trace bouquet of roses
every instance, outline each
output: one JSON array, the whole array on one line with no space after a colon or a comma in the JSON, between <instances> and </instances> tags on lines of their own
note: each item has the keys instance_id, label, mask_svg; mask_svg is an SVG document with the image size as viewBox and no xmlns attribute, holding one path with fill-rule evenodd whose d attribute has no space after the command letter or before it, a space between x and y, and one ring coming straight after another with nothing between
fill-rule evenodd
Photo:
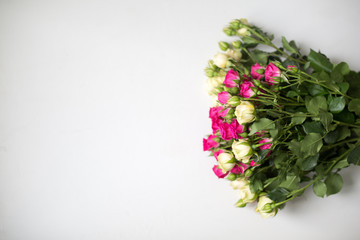
<instances>
[{"instance_id":1,"label":"bouquet of roses","mask_svg":"<svg viewBox=\"0 0 360 240\"><path fill-rule=\"evenodd\" d=\"M256 211L264 218L275 215L287 202L303 194L310 185L317 196L322 197L338 193L342 189L343 181L339 171L351 164L360 165L360 73L350 70L345 62L334 64L322 53L311 50L308 55L303 55L295 43L282 36L282 46L278 47L273 42L273 36L266 33L259 28L248 23L246 19L233 20L224 30L227 35L237 37L232 43L219 42L219 47L223 52L216 54L205 70L208 80L209 94L214 98L214 104L209 113L212 123L212 134L203 139L204 151L210 151L217 161L212 169L218 178L226 178L231 182L231 186L240 193L240 200L236 203L236 207L244 207L248 203L257 201ZM269 50L264 52L264 44Z\"/></svg>"}]
</instances>

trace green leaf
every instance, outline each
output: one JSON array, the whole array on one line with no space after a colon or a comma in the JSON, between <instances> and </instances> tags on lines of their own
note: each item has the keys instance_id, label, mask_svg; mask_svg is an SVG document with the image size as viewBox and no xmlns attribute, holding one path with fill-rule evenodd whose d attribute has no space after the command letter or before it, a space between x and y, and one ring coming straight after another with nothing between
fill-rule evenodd
<instances>
[{"instance_id":1,"label":"green leaf","mask_svg":"<svg viewBox=\"0 0 360 240\"><path fill-rule=\"evenodd\" d=\"M261 192L263 189L264 188L263 183L265 181L266 177L264 174L260 173L256 173L252 175L249 180L250 180L250 188L251 192L256 193Z\"/></svg>"},{"instance_id":2,"label":"green leaf","mask_svg":"<svg viewBox=\"0 0 360 240\"><path fill-rule=\"evenodd\" d=\"M315 84L310 84L307 86L308 92L309 90L310 95L315 96L321 96L329 94L329 93L326 89L319 85Z\"/></svg>"},{"instance_id":3,"label":"green leaf","mask_svg":"<svg viewBox=\"0 0 360 240\"><path fill-rule=\"evenodd\" d=\"M340 62L342 63L337 64L334 69L333 71L335 71L339 72L343 75L345 76L346 75L350 73L350 70L348 64L344 62Z\"/></svg>"},{"instance_id":4,"label":"green leaf","mask_svg":"<svg viewBox=\"0 0 360 240\"><path fill-rule=\"evenodd\" d=\"M346 102L344 98L342 97L334 97L336 98L332 98L329 103L329 110L333 113L339 113L345 108Z\"/></svg>"},{"instance_id":5,"label":"green leaf","mask_svg":"<svg viewBox=\"0 0 360 240\"><path fill-rule=\"evenodd\" d=\"M308 60L310 61L310 65L314 70L319 72L323 70L330 73L332 69L332 65L328 58L323 54L319 52L318 53L314 51L311 48L310 53L308 56Z\"/></svg>"},{"instance_id":6,"label":"green leaf","mask_svg":"<svg viewBox=\"0 0 360 240\"><path fill-rule=\"evenodd\" d=\"M243 36L242 39L243 43L246 44L252 45L260 43L259 42L259 41L251 37L247 36Z\"/></svg>"},{"instance_id":7,"label":"green leaf","mask_svg":"<svg viewBox=\"0 0 360 240\"><path fill-rule=\"evenodd\" d=\"M340 89L340 92L344 94L346 94L350 86L349 83L345 82L341 82L343 83L339 83L337 84Z\"/></svg>"},{"instance_id":8,"label":"green leaf","mask_svg":"<svg viewBox=\"0 0 360 240\"><path fill-rule=\"evenodd\" d=\"M356 147L350 151L349 155L348 156L347 160L349 164L360 165L360 146L358 146Z\"/></svg>"},{"instance_id":9,"label":"green leaf","mask_svg":"<svg viewBox=\"0 0 360 240\"><path fill-rule=\"evenodd\" d=\"M360 129L358 128L353 128L352 130L355 134L356 135L359 137L360 137ZM350 132L350 134L351 134L351 133Z\"/></svg>"},{"instance_id":10,"label":"green leaf","mask_svg":"<svg viewBox=\"0 0 360 240\"><path fill-rule=\"evenodd\" d=\"M288 147L292 153L299 157L301 157L301 155L302 155L300 150L301 146L300 142L299 142L295 139L294 139L288 143Z\"/></svg>"},{"instance_id":11,"label":"green leaf","mask_svg":"<svg viewBox=\"0 0 360 240\"><path fill-rule=\"evenodd\" d=\"M331 144L336 143L338 140L339 135L339 131L340 130L336 129L333 131L329 132L325 135L324 140L326 143Z\"/></svg>"},{"instance_id":12,"label":"green leaf","mask_svg":"<svg viewBox=\"0 0 360 240\"><path fill-rule=\"evenodd\" d=\"M270 149L263 149L265 150L260 150L259 152L254 154L253 156L253 160L258 163L259 163L263 160L264 160L266 156L267 156L270 151Z\"/></svg>"},{"instance_id":13,"label":"green leaf","mask_svg":"<svg viewBox=\"0 0 360 240\"><path fill-rule=\"evenodd\" d=\"M315 169L317 176L322 179L323 178L325 177L325 171L324 166L320 164L321 165L316 166Z\"/></svg>"},{"instance_id":14,"label":"green leaf","mask_svg":"<svg viewBox=\"0 0 360 240\"><path fill-rule=\"evenodd\" d=\"M348 91L348 95L351 97L358 98L360 95L360 73L357 73L353 71L351 71L345 78L345 79L350 85L350 87Z\"/></svg>"},{"instance_id":15,"label":"green leaf","mask_svg":"<svg viewBox=\"0 0 360 240\"><path fill-rule=\"evenodd\" d=\"M337 139L337 141L340 141L345 139L350 136L351 136L351 133L350 129L346 126L343 126L339 127L339 135Z\"/></svg>"},{"instance_id":16,"label":"green leaf","mask_svg":"<svg viewBox=\"0 0 360 240\"><path fill-rule=\"evenodd\" d=\"M285 181L281 182L282 183L278 186L281 187L282 187L290 191L292 191L299 188L300 178L300 177L293 174L289 174L288 176L287 174Z\"/></svg>"},{"instance_id":17,"label":"green leaf","mask_svg":"<svg viewBox=\"0 0 360 240\"><path fill-rule=\"evenodd\" d=\"M263 190L263 184L261 180L257 179L254 179L256 180L250 182L250 188L251 192L255 193L259 192Z\"/></svg>"},{"instance_id":18,"label":"green leaf","mask_svg":"<svg viewBox=\"0 0 360 240\"><path fill-rule=\"evenodd\" d=\"M343 76L340 72L335 72L334 70L331 74L331 81L338 83L344 82L343 81L344 77Z\"/></svg>"},{"instance_id":19,"label":"green leaf","mask_svg":"<svg viewBox=\"0 0 360 240\"><path fill-rule=\"evenodd\" d=\"M271 120L267 118L262 118L252 124L251 126L251 130L249 134L250 135L252 135L256 133L256 132L260 132L262 130L268 130L275 129L275 125L274 121Z\"/></svg>"},{"instance_id":20,"label":"green leaf","mask_svg":"<svg viewBox=\"0 0 360 240\"><path fill-rule=\"evenodd\" d=\"M306 135L304 139L300 142L301 146L300 145L300 150L304 157L313 156L317 154L323 146L322 137L319 133L308 133L310 134Z\"/></svg>"},{"instance_id":21,"label":"green leaf","mask_svg":"<svg viewBox=\"0 0 360 240\"><path fill-rule=\"evenodd\" d=\"M282 38L282 42L284 49L285 49L291 53L298 54L297 50L291 46L290 45L289 43L283 35Z\"/></svg>"},{"instance_id":22,"label":"green leaf","mask_svg":"<svg viewBox=\"0 0 360 240\"><path fill-rule=\"evenodd\" d=\"M293 98L299 96L299 95L296 91L292 90L291 90L286 93L286 97L291 98Z\"/></svg>"},{"instance_id":23,"label":"green leaf","mask_svg":"<svg viewBox=\"0 0 360 240\"><path fill-rule=\"evenodd\" d=\"M326 184L320 181L316 181L313 185L313 190L314 194L318 196L319 197L323 198L325 195L327 191L327 189Z\"/></svg>"},{"instance_id":24,"label":"green leaf","mask_svg":"<svg viewBox=\"0 0 360 240\"><path fill-rule=\"evenodd\" d=\"M338 193L341 189L343 185L343 181L342 176L336 173L331 173L327 178L325 181L325 182L327 189L326 195L329 196Z\"/></svg>"},{"instance_id":25,"label":"green leaf","mask_svg":"<svg viewBox=\"0 0 360 240\"><path fill-rule=\"evenodd\" d=\"M306 134L313 133L320 133L322 136L325 132L325 130L322 123L317 121L307 121L302 125L304 130Z\"/></svg>"},{"instance_id":26,"label":"green leaf","mask_svg":"<svg viewBox=\"0 0 360 240\"><path fill-rule=\"evenodd\" d=\"M297 112L296 114L295 112L295 116L291 118L291 123L294 125L299 125L303 123L306 119L305 113L301 112ZM297 115L299 116L296 116ZM304 116L301 116L302 115Z\"/></svg>"},{"instance_id":27,"label":"green leaf","mask_svg":"<svg viewBox=\"0 0 360 240\"><path fill-rule=\"evenodd\" d=\"M360 99L352 99L349 103L348 107L349 111L354 112L355 112L356 115L360 115Z\"/></svg>"},{"instance_id":28,"label":"green leaf","mask_svg":"<svg viewBox=\"0 0 360 240\"><path fill-rule=\"evenodd\" d=\"M344 62L340 62L342 63L337 64L334 68L331 73L331 80L335 82L339 83L343 82L344 78L345 75L349 74L350 70L348 65Z\"/></svg>"},{"instance_id":29,"label":"green leaf","mask_svg":"<svg viewBox=\"0 0 360 240\"><path fill-rule=\"evenodd\" d=\"M300 166L301 170L306 171L308 171L314 168L317 164L318 158L319 158L319 154L314 155L316 156L311 156L301 161Z\"/></svg>"},{"instance_id":30,"label":"green leaf","mask_svg":"<svg viewBox=\"0 0 360 240\"><path fill-rule=\"evenodd\" d=\"M262 65L266 65L268 61L268 55L269 57L268 53L265 52L257 49L256 49L250 52L251 57L255 60L254 61Z\"/></svg>"},{"instance_id":31,"label":"green leaf","mask_svg":"<svg viewBox=\"0 0 360 240\"><path fill-rule=\"evenodd\" d=\"M269 130L269 132L273 140L277 139L279 133L279 129L271 129L273 130Z\"/></svg>"},{"instance_id":32,"label":"green leaf","mask_svg":"<svg viewBox=\"0 0 360 240\"><path fill-rule=\"evenodd\" d=\"M320 110L322 110L327 111L327 107L328 109L326 98L323 96L316 96L312 98L306 98L305 104L307 109L310 114L318 115Z\"/></svg>"},{"instance_id":33,"label":"green leaf","mask_svg":"<svg viewBox=\"0 0 360 240\"><path fill-rule=\"evenodd\" d=\"M277 188L271 191L268 195L269 198L276 202L281 202L285 200L286 200L287 196L289 193L289 191L287 189L280 187L278 188Z\"/></svg>"},{"instance_id":34,"label":"green leaf","mask_svg":"<svg viewBox=\"0 0 360 240\"><path fill-rule=\"evenodd\" d=\"M343 159L336 163L334 167L332 168L337 169L341 169L349 166L348 160L346 158L344 159Z\"/></svg>"},{"instance_id":35,"label":"green leaf","mask_svg":"<svg viewBox=\"0 0 360 240\"><path fill-rule=\"evenodd\" d=\"M335 114L333 115L335 120L337 120L343 122L352 124L355 123L355 118L354 114L350 112L346 109L343 110L343 111L337 114Z\"/></svg>"},{"instance_id":36,"label":"green leaf","mask_svg":"<svg viewBox=\"0 0 360 240\"><path fill-rule=\"evenodd\" d=\"M277 154L273 160L274 164L276 169L280 169L281 168L285 165L287 165L286 160L288 160L289 157L287 153L285 152L280 152L280 154Z\"/></svg>"},{"instance_id":37,"label":"green leaf","mask_svg":"<svg viewBox=\"0 0 360 240\"><path fill-rule=\"evenodd\" d=\"M329 128L333 120L333 115L331 113L323 111L320 111L319 113L320 121L323 125L325 127L326 131L329 131Z\"/></svg>"}]
</instances>

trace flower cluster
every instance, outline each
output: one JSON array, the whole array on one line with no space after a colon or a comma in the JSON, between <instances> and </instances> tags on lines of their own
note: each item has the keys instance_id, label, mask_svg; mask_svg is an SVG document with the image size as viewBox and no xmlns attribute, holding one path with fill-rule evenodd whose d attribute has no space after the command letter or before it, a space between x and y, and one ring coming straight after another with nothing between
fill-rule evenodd
<instances>
[{"instance_id":1,"label":"flower cluster","mask_svg":"<svg viewBox=\"0 0 360 240\"><path fill-rule=\"evenodd\" d=\"M244 207L249 203L257 201L256 211L266 218L275 215L287 202L303 193L306 188L313 186L314 193L320 197L332 195L340 191L343 181L338 171L350 164L360 165L360 98L360 74L350 70L346 63L332 64L325 55L311 50L308 56L302 55L293 40L289 42L282 36L282 47L277 47L272 43L273 38L257 27L249 24L245 19L233 20L224 30L227 35L241 37L231 43L220 42L219 46L222 51L214 56L205 70L207 77L208 91L214 100L208 116L211 120L212 134L203 139L203 149L215 157L216 163L213 167L213 171L218 178L225 178L231 181L231 186L240 193L240 200L236 203L236 207ZM258 48L261 44L274 48L274 52L266 52Z\"/></svg>"}]
</instances>

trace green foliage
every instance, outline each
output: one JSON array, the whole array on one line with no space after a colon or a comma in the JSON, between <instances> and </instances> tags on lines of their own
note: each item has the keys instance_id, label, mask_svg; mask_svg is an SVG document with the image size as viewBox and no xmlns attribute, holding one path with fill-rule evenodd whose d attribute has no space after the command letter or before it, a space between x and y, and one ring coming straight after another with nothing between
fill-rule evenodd
<instances>
[{"instance_id":1,"label":"green foliage","mask_svg":"<svg viewBox=\"0 0 360 240\"><path fill-rule=\"evenodd\" d=\"M341 189L343 185L343 180L341 176L337 173L330 173L326 179L325 181L327 192L326 190L326 195L329 196L338 193Z\"/></svg>"},{"instance_id":2,"label":"green foliage","mask_svg":"<svg viewBox=\"0 0 360 240\"><path fill-rule=\"evenodd\" d=\"M319 85L313 84L309 84L307 87L308 90L311 96L323 96L329 94L329 93L326 89Z\"/></svg>"},{"instance_id":3,"label":"green foliage","mask_svg":"<svg viewBox=\"0 0 360 240\"><path fill-rule=\"evenodd\" d=\"M322 136L318 133L309 133L309 134L305 136L305 137L300 143L300 152L301 152L303 157L313 156L317 154L320 150L323 145L322 138Z\"/></svg>"},{"instance_id":4,"label":"green foliage","mask_svg":"<svg viewBox=\"0 0 360 240\"><path fill-rule=\"evenodd\" d=\"M308 56L308 60L310 61L310 66L319 72L323 70L327 72L331 72L332 68L332 65L327 57L323 54L319 52L318 53L314 51L311 48L310 53Z\"/></svg>"},{"instance_id":5,"label":"green foliage","mask_svg":"<svg viewBox=\"0 0 360 240\"><path fill-rule=\"evenodd\" d=\"M328 109L328 107L326 99L324 96L316 96L312 98L311 97L307 97L305 101L306 107L306 108L310 114L317 115L319 114L320 110L327 111Z\"/></svg>"},{"instance_id":6,"label":"green foliage","mask_svg":"<svg viewBox=\"0 0 360 240\"><path fill-rule=\"evenodd\" d=\"M327 188L325 183L321 181L316 181L313 185L313 191L315 194L316 195L322 198L324 197L327 191Z\"/></svg>"},{"instance_id":7,"label":"green foliage","mask_svg":"<svg viewBox=\"0 0 360 240\"><path fill-rule=\"evenodd\" d=\"M349 128L350 127L345 126L341 126L340 128L339 126L339 135L337 139L337 141L340 141L346 139L346 138L351 136L351 132Z\"/></svg>"},{"instance_id":8,"label":"green foliage","mask_svg":"<svg viewBox=\"0 0 360 240\"><path fill-rule=\"evenodd\" d=\"M349 86L348 94L350 97L357 98L360 96L360 73L357 73L353 71L349 71L351 72L345 77L345 80L349 83L350 87Z\"/></svg>"},{"instance_id":9,"label":"green foliage","mask_svg":"<svg viewBox=\"0 0 360 240\"><path fill-rule=\"evenodd\" d=\"M293 54L297 54L300 55L296 46L294 42L292 41L289 43L283 35L282 39L282 43L284 48L285 49L289 52Z\"/></svg>"},{"instance_id":10,"label":"green foliage","mask_svg":"<svg viewBox=\"0 0 360 240\"><path fill-rule=\"evenodd\" d=\"M358 146L351 150L351 152L349 154L347 159L349 164L351 164L360 165L360 146Z\"/></svg>"},{"instance_id":11,"label":"green foliage","mask_svg":"<svg viewBox=\"0 0 360 240\"><path fill-rule=\"evenodd\" d=\"M348 109L349 111L354 112L355 112L356 115L360 116L360 99L353 99L349 102Z\"/></svg>"},{"instance_id":12,"label":"green foliage","mask_svg":"<svg viewBox=\"0 0 360 240\"><path fill-rule=\"evenodd\" d=\"M252 124L251 126L251 130L249 134L250 135L252 135L256 133L257 132L261 132L263 130L268 130L275 129L275 125L274 121L271 120L267 118L262 118Z\"/></svg>"},{"instance_id":13,"label":"green foliage","mask_svg":"<svg viewBox=\"0 0 360 240\"><path fill-rule=\"evenodd\" d=\"M301 170L305 171L309 171L313 169L317 164L317 162L319 158L319 154L316 154L316 155L308 157L304 159L299 159L300 161L300 165L299 163Z\"/></svg>"},{"instance_id":14,"label":"green foliage","mask_svg":"<svg viewBox=\"0 0 360 240\"><path fill-rule=\"evenodd\" d=\"M354 114L350 112L346 109L343 110L343 111L337 114L335 114L333 115L335 120L337 120L341 122L352 124L355 123L355 118Z\"/></svg>"},{"instance_id":15,"label":"green foliage","mask_svg":"<svg viewBox=\"0 0 360 240\"><path fill-rule=\"evenodd\" d=\"M282 187L278 187L280 188L277 188L271 191L270 192L268 195L269 198L276 202L281 202L285 200L286 200L287 196L289 193L290 192L286 189Z\"/></svg>"},{"instance_id":16,"label":"green foliage","mask_svg":"<svg viewBox=\"0 0 360 240\"><path fill-rule=\"evenodd\" d=\"M292 191L297 189L298 187L299 189L300 177L294 174L288 174L285 179L279 186L280 187L287 189L288 191Z\"/></svg>"},{"instance_id":17,"label":"green foliage","mask_svg":"<svg viewBox=\"0 0 360 240\"><path fill-rule=\"evenodd\" d=\"M327 133L324 138L324 141L329 144L333 144L336 143L339 137L339 131L338 129L334 129L336 130Z\"/></svg>"},{"instance_id":18,"label":"green foliage","mask_svg":"<svg viewBox=\"0 0 360 240\"><path fill-rule=\"evenodd\" d=\"M299 125L303 123L306 119L306 118L305 114L301 112L297 112L294 117L291 118L291 123L295 125Z\"/></svg>"},{"instance_id":19,"label":"green foliage","mask_svg":"<svg viewBox=\"0 0 360 240\"><path fill-rule=\"evenodd\" d=\"M340 113L345 107L346 103L344 98L342 97L334 97L336 98L331 98L329 101L329 110L333 113Z\"/></svg>"},{"instance_id":20,"label":"green foliage","mask_svg":"<svg viewBox=\"0 0 360 240\"><path fill-rule=\"evenodd\" d=\"M334 167L332 168L335 169L340 169L345 168L349 166L348 160L346 159L347 158L343 159L336 163Z\"/></svg>"},{"instance_id":21,"label":"green foliage","mask_svg":"<svg viewBox=\"0 0 360 240\"><path fill-rule=\"evenodd\" d=\"M318 133L322 135L325 133L325 130L322 123L317 121L307 121L302 125L305 133L307 134L312 133Z\"/></svg>"},{"instance_id":22,"label":"green foliage","mask_svg":"<svg viewBox=\"0 0 360 240\"><path fill-rule=\"evenodd\" d=\"M320 121L323 125L327 132L329 131L331 123L332 123L333 119L333 115L331 113L324 111L320 111L319 114Z\"/></svg>"}]
</instances>

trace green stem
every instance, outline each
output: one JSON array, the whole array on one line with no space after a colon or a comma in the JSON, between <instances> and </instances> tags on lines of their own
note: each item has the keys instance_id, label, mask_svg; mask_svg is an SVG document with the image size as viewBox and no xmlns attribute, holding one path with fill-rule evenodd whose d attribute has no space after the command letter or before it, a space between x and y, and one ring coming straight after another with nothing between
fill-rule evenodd
<instances>
[{"instance_id":1,"label":"green stem","mask_svg":"<svg viewBox=\"0 0 360 240\"><path fill-rule=\"evenodd\" d=\"M329 148L331 148L347 143L356 141L360 140L358 138L354 138L352 139L346 140L339 142L335 144L332 144L324 146L324 148L325 150Z\"/></svg>"},{"instance_id":2,"label":"green stem","mask_svg":"<svg viewBox=\"0 0 360 240\"><path fill-rule=\"evenodd\" d=\"M339 157L334 160L333 159L333 164L326 170L325 175L327 175L337 163L341 160L352 150L354 149L351 149L353 148L349 149L345 152Z\"/></svg>"},{"instance_id":3,"label":"green stem","mask_svg":"<svg viewBox=\"0 0 360 240\"><path fill-rule=\"evenodd\" d=\"M348 126L353 127L360 128L360 125L351 124L342 122L335 120L333 120L334 122L340 125Z\"/></svg>"},{"instance_id":4,"label":"green stem","mask_svg":"<svg viewBox=\"0 0 360 240\"><path fill-rule=\"evenodd\" d=\"M316 78L304 72L302 72L302 74L310 78L316 80L314 81L313 81L309 79L302 79L310 83L316 84L321 86L329 90L334 94L339 94L349 99L353 99L353 98L345 94L338 90L337 91L333 91L335 90L329 87L324 84L320 83L320 81Z\"/></svg>"},{"instance_id":5,"label":"green stem","mask_svg":"<svg viewBox=\"0 0 360 240\"><path fill-rule=\"evenodd\" d=\"M256 62L256 61L249 52L246 48L243 48L243 49L251 59L255 64Z\"/></svg>"}]
</instances>

